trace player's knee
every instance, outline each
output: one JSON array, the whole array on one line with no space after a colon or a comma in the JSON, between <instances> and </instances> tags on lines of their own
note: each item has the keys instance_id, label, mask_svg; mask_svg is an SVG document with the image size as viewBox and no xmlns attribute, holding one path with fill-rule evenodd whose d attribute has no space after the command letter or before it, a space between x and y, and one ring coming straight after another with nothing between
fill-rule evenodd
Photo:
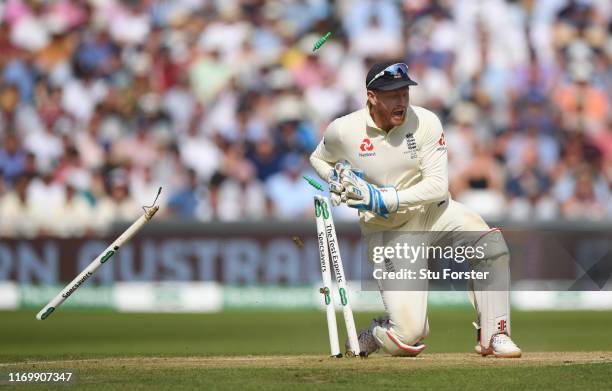
<instances>
[{"instance_id":1,"label":"player's knee","mask_svg":"<svg viewBox=\"0 0 612 391\"><path fill-rule=\"evenodd\" d=\"M479 214L473 211L464 205L456 201L452 200L450 203L450 207L452 208L453 224L451 225L459 225L460 230L465 231L477 231L484 232L489 230L491 228L489 226Z\"/></svg>"},{"instance_id":2,"label":"player's knee","mask_svg":"<svg viewBox=\"0 0 612 391\"><path fill-rule=\"evenodd\" d=\"M390 325L402 342L410 345L418 341L426 336L428 331L427 322L427 296L426 292L414 291L405 292L401 291L388 291L383 294L390 318Z\"/></svg>"}]
</instances>

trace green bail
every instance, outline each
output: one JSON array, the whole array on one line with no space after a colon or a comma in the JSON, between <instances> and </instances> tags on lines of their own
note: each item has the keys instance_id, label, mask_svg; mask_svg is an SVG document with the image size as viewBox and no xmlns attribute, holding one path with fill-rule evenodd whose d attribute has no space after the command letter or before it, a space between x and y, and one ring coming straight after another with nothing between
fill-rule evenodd
<instances>
[{"instance_id":1,"label":"green bail","mask_svg":"<svg viewBox=\"0 0 612 391\"><path fill-rule=\"evenodd\" d=\"M315 43L312 51L314 52L320 48L327 40L331 35L331 32L328 32Z\"/></svg>"},{"instance_id":2,"label":"green bail","mask_svg":"<svg viewBox=\"0 0 612 391\"><path fill-rule=\"evenodd\" d=\"M303 177L309 184L315 188L320 191L323 191L324 189L322 185L320 183L313 179L307 176L303 176Z\"/></svg>"}]
</instances>

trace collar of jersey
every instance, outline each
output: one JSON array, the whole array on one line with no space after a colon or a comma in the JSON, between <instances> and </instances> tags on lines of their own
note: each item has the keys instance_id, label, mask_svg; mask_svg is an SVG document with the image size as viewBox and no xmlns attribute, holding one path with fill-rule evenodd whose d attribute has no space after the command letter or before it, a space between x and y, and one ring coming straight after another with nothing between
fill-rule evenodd
<instances>
[{"instance_id":1,"label":"collar of jersey","mask_svg":"<svg viewBox=\"0 0 612 391\"><path fill-rule=\"evenodd\" d=\"M369 107L365 107L366 117L366 126L374 129L382 133L386 136L390 134L397 129L402 127L406 122L407 118L405 120L401 125L394 127L387 132L382 129L376 125L376 124L372 118L369 111Z\"/></svg>"}]
</instances>

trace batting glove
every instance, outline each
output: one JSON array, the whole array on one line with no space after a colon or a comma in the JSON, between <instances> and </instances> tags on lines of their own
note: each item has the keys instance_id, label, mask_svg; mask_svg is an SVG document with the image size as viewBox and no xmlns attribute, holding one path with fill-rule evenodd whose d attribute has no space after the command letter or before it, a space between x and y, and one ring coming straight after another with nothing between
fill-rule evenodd
<instances>
[{"instance_id":1,"label":"batting glove","mask_svg":"<svg viewBox=\"0 0 612 391\"><path fill-rule=\"evenodd\" d=\"M370 211L382 217L387 218L389 214L397 211L399 203L397 192L394 187L379 187L371 184L361 178L350 169L340 171L340 182L344 189L343 196L346 196L346 205L357 209Z\"/></svg>"}]
</instances>

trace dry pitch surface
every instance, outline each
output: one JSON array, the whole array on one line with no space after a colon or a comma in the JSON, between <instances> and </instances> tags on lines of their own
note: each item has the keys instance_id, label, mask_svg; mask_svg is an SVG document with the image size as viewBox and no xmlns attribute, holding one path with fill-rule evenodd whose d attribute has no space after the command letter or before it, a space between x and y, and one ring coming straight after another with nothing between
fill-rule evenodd
<instances>
[{"instance_id":1,"label":"dry pitch surface","mask_svg":"<svg viewBox=\"0 0 612 391\"><path fill-rule=\"evenodd\" d=\"M521 359L499 359L492 357L481 357L475 354L459 353L440 353L424 354L418 357L390 357L383 354L374 354L367 358L347 358L337 359L319 355L275 356L219 356L197 357L143 357L59 360L43 361L27 361L20 363L3 363L0 367L6 370L16 368L30 371L59 368L87 369L91 368L102 369L120 368L124 369L145 367L153 369L174 368L270 368L327 368L331 365L336 368L369 370L373 371L400 370L422 368L452 368L486 366L491 367L527 367L557 365L598 364L604 363L612 364L612 352L538 352L524 353Z\"/></svg>"}]
</instances>

